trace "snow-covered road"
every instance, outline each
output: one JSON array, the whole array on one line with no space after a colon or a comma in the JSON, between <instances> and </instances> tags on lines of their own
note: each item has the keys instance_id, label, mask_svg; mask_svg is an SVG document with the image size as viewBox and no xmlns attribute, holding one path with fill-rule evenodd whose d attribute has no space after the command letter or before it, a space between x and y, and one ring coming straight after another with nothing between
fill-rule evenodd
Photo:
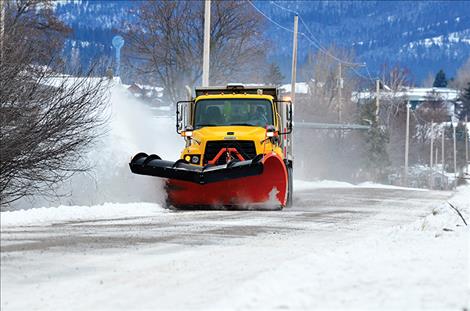
<instances>
[{"instance_id":1,"label":"snow-covered road","mask_svg":"<svg viewBox=\"0 0 470 311\"><path fill-rule=\"evenodd\" d=\"M25 220L28 216L19 212L2 213L1 246L1 310L20 310L43 309L51 310L168 309L338 309L461 309L468 305L469 289L468 234L453 211L441 205L451 193L394 189L358 187L332 188L310 188L305 186L296 193L295 207L281 211L194 211L174 212L162 209L157 205L125 204L105 205L110 212L93 218L85 209L68 217L51 217L44 223ZM445 218L446 232L435 220ZM133 207L140 208L138 214L130 212ZM123 211L123 218L111 211Z\"/></svg>"}]
</instances>

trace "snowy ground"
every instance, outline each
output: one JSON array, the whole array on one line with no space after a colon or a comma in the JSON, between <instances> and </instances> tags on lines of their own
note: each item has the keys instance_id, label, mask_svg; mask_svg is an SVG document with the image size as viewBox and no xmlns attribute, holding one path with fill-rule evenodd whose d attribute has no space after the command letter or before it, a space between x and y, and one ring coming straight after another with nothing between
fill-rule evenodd
<instances>
[{"instance_id":1,"label":"snowy ground","mask_svg":"<svg viewBox=\"0 0 470 311\"><path fill-rule=\"evenodd\" d=\"M443 202L449 199L470 221L470 187L462 188L452 199L447 192L420 191L361 186L327 187L321 183L297 182L298 189L294 208L272 212L250 211L201 211L171 212L153 204L130 203L71 208L48 208L1 213L1 310L42 310L189 309L237 310L242 309L437 309L461 310L469 304L469 232L456 212Z\"/></svg>"}]
</instances>

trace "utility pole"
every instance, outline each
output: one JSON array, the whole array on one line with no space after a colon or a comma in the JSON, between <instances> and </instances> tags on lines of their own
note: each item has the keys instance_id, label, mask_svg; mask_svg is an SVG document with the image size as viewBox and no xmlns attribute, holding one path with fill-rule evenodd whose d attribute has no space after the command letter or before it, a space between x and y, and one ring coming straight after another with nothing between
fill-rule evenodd
<instances>
[{"instance_id":1,"label":"utility pole","mask_svg":"<svg viewBox=\"0 0 470 311\"><path fill-rule=\"evenodd\" d=\"M378 78L376 81L376 111L375 113L376 117L376 121L378 125L379 114L380 104L380 81Z\"/></svg>"},{"instance_id":2,"label":"utility pole","mask_svg":"<svg viewBox=\"0 0 470 311\"><path fill-rule=\"evenodd\" d=\"M432 170L433 166L433 155L434 149L433 151L434 143L434 137L433 133L434 123L432 119L431 123L430 132L431 137L430 148L430 167Z\"/></svg>"},{"instance_id":3,"label":"utility pole","mask_svg":"<svg viewBox=\"0 0 470 311\"><path fill-rule=\"evenodd\" d=\"M410 110L410 104L408 99L406 106L406 128L405 147L405 160L404 179L404 183L406 187L408 184L408 163L409 143L409 130Z\"/></svg>"},{"instance_id":4,"label":"utility pole","mask_svg":"<svg viewBox=\"0 0 470 311\"><path fill-rule=\"evenodd\" d=\"M453 129L453 152L454 176L455 188L457 184L457 167L456 152L457 154L456 147L456 128L458 125L458 119L454 116L452 116L452 121L451 121Z\"/></svg>"},{"instance_id":5,"label":"utility pole","mask_svg":"<svg viewBox=\"0 0 470 311\"><path fill-rule=\"evenodd\" d=\"M298 15L294 15L294 23L293 42L292 63L291 87L291 100L294 105L295 99L296 76L297 57L298 38Z\"/></svg>"},{"instance_id":6,"label":"utility pole","mask_svg":"<svg viewBox=\"0 0 470 311\"><path fill-rule=\"evenodd\" d=\"M433 151L434 143L434 137L433 133L434 123L432 119L431 124L430 132L431 137L430 150L430 167L431 171L430 176L430 188L433 189L433 159L434 149Z\"/></svg>"},{"instance_id":7,"label":"utility pole","mask_svg":"<svg viewBox=\"0 0 470 311\"><path fill-rule=\"evenodd\" d=\"M211 20L210 22L211 14L211 0L205 0L204 26L204 34L203 57L203 69L202 82L202 86L205 87L209 86L209 71L210 65L209 67L210 61L210 32Z\"/></svg>"},{"instance_id":8,"label":"utility pole","mask_svg":"<svg viewBox=\"0 0 470 311\"><path fill-rule=\"evenodd\" d=\"M465 166L466 172L468 175L469 157L469 136L468 119L468 115L466 115L465 118L465 155L466 161Z\"/></svg>"},{"instance_id":9,"label":"utility pole","mask_svg":"<svg viewBox=\"0 0 470 311\"><path fill-rule=\"evenodd\" d=\"M338 101L337 106L338 112L338 123L341 124L342 122L342 90L343 86L342 69L342 64L340 61L338 64L338 78L337 82L338 90ZM338 152L342 153L342 149L343 130L339 128L338 133L338 145L339 149Z\"/></svg>"},{"instance_id":10,"label":"utility pole","mask_svg":"<svg viewBox=\"0 0 470 311\"><path fill-rule=\"evenodd\" d=\"M342 66L341 62L339 62L338 67L338 123L341 123L342 121L342 90L343 86L342 71Z\"/></svg>"},{"instance_id":11,"label":"utility pole","mask_svg":"<svg viewBox=\"0 0 470 311\"><path fill-rule=\"evenodd\" d=\"M293 116L294 114L295 107L296 83L296 75L297 59L298 37L298 15L294 15L294 25L293 40L292 61L291 84L291 96L292 108L291 106L292 111L291 111ZM287 140L287 146L288 154L290 154L293 160L294 155L293 152L293 144L291 140ZM287 111L286 109L286 113L287 115Z\"/></svg>"},{"instance_id":12,"label":"utility pole","mask_svg":"<svg viewBox=\"0 0 470 311\"><path fill-rule=\"evenodd\" d=\"M445 172L445 124L442 130L441 142L441 146L442 164L442 180L444 180Z\"/></svg>"},{"instance_id":13,"label":"utility pole","mask_svg":"<svg viewBox=\"0 0 470 311\"><path fill-rule=\"evenodd\" d=\"M337 80L338 94L337 106L338 112L338 123L342 123L342 110L343 106L342 101L342 90L344 86L344 80L342 76L343 66L343 63L339 62L338 65L338 76ZM378 122L379 106L380 105L379 98L379 94L380 82L381 81L377 80L377 89L376 110L376 117ZM360 64L344 63L345 67L365 67L365 65L364 64Z\"/></svg>"}]
</instances>

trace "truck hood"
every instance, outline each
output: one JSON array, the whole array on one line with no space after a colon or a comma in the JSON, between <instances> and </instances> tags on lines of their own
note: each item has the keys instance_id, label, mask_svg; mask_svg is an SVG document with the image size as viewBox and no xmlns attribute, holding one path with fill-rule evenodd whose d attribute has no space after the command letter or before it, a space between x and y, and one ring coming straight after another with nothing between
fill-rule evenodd
<instances>
[{"instance_id":1,"label":"truck hood","mask_svg":"<svg viewBox=\"0 0 470 311\"><path fill-rule=\"evenodd\" d=\"M214 140L252 140L257 139L261 140L264 139L266 131L263 127L248 126L219 126L215 127L204 127L194 131L193 135L195 139L207 141Z\"/></svg>"}]
</instances>

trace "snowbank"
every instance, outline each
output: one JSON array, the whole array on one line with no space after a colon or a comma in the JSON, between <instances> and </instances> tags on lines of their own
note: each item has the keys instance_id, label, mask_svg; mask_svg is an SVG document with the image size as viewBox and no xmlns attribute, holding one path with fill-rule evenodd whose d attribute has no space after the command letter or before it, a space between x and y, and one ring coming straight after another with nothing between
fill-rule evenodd
<instances>
[{"instance_id":1,"label":"snowbank","mask_svg":"<svg viewBox=\"0 0 470 311\"><path fill-rule=\"evenodd\" d=\"M403 228L406 230L413 230L431 232L437 237L448 232L456 232L456 234L464 234L468 235L470 231L470 185L457 187L457 191L448 202L444 202L433 209L432 213L424 218L419 220L412 224L407 228Z\"/></svg>"},{"instance_id":2,"label":"snowbank","mask_svg":"<svg viewBox=\"0 0 470 311\"><path fill-rule=\"evenodd\" d=\"M419 191L429 191L426 189L414 188L402 187L390 185L379 184L371 182L366 182L355 185L347 182L329 180L311 181L298 180L294 180L294 191L301 191L317 189L330 188L352 188L356 187L367 188L390 189L408 190Z\"/></svg>"},{"instance_id":3,"label":"snowbank","mask_svg":"<svg viewBox=\"0 0 470 311\"><path fill-rule=\"evenodd\" d=\"M369 188L389 189L407 190L418 191L429 191L428 189L416 188L409 187L405 187L390 185L381 184L370 182L364 182L357 185L358 187Z\"/></svg>"},{"instance_id":4,"label":"snowbank","mask_svg":"<svg viewBox=\"0 0 470 311\"><path fill-rule=\"evenodd\" d=\"M29 226L48 225L58 223L74 221L86 221L100 219L116 219L128 217L153 216L168 211L157 204L148 203L128 204L119 204L107 203L102 205L90 206L66 206L50 207L34 208L26 210L22 210L2 212L0 217L2 229L13 226Z\"/></svg>"},{"instance_id":5,"label":"snowbank","mask_svg":"<svg viewBox=\"0 0 470 311\"><path fill-rule=\"evenodd\" d=\"M330 188L345 188L354 187L354 185L346 182L328 180L314 181L294 180L294 191L301 191L313 189Z\"/></svg>"}]
</instances>

